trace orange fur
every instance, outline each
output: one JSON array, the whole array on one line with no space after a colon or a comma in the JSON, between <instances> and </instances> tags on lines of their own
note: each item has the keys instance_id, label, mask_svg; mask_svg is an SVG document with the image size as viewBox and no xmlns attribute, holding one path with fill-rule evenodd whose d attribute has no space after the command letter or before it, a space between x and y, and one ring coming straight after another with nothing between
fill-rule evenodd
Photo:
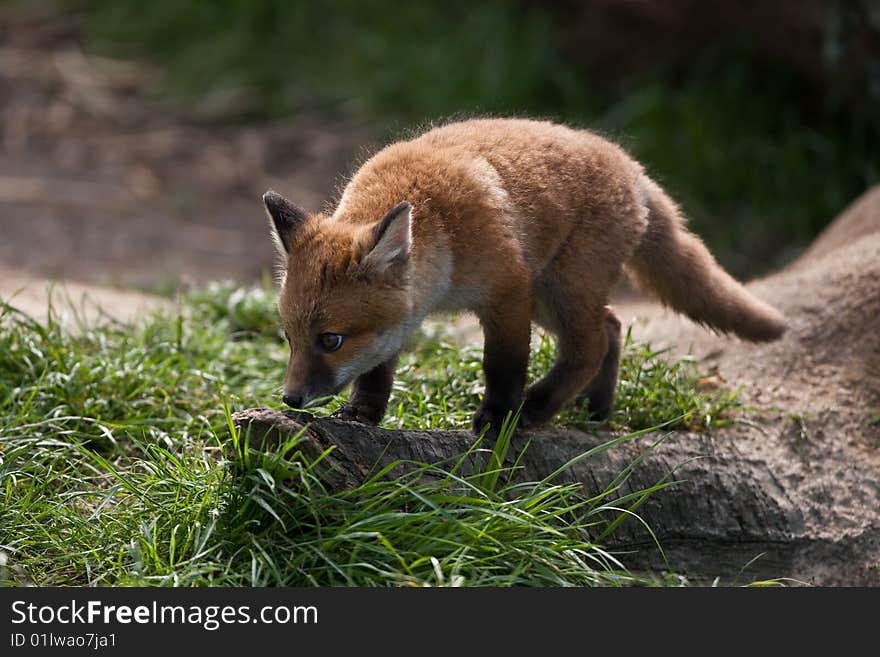
<instances>
[{"instance_id":1,"label":"orange fur","mask_svg":"<svg viewBox=\"0 0 880 657\"><path fill-rule=\"evenodd\" d=\"M755 340L776 339L785 328L780 314L755 298L723 271L699 239L687 232L677 207L621 148L594 134L547 122L511 119L482 119L449 124L386 147L365 163L349 182L333 214L307 215L275 195L267 203L288 262L279 301L280 315L293 349L285 390L298 402L334 392L357 378L346 418L379 421L390 386L389 371L405 337L429 312L466 310L477 313L485 332L484 366L488 391L474 421L476 430L488 423L497 429L504 414L521 403L532 320L545 327L559 338L559 358L549 374L529 389L523 405L523 424L543 423L585 389L591 399L613 399L613 392L592 387L616 384L616 361L605 354L619 354L619 324L606 307L609 292L625 265L643 285L675 309L711 327ZM316 337L328 332L346 336L340 351L323 354Z\"/></svg>"}]
</instances>

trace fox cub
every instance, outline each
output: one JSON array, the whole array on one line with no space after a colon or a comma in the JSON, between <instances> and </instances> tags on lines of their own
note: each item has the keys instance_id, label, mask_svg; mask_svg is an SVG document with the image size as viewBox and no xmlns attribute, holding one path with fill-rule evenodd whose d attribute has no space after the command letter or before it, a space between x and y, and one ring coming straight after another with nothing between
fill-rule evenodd
<instances>
[{"instance_id":1,"label":"fox cub","mask_svg":"<svg viewBox=\"0 0 880 657\"><path fill-rule=\"evenodd\" d=\"M278 302L283 329L292 348L283 393L284 403L301 409L354 383L349 401L336 416L375 425L383 418L391 389L397 356L408 335L432 312L474 311L484 331L485 396L473 419L474 431L497 431L508 412L522 406L520 427L544 424L572 400L583 402L596 419L606 418L613 407L621 345L621 324L607 305L609 291L624 269L642 286L675 310L708 327L754 341L774 340L786 330L782 315L753 296L720 267L698 237L688 232L678 207L623 149L592 133L548 122L513 119L481 119L448 124L385 148L368 160L351 179L332 214L309 214L272 190L263 197L286 268ZM546 376L525 390L532 321L554 334L558 341L558 359Z\"/></svg>"}]
</instances>

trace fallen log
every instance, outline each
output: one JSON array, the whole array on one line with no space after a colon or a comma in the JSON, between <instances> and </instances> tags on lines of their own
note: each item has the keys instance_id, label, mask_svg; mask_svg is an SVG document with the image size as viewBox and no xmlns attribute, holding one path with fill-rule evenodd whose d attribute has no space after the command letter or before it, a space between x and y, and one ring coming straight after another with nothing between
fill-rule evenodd
<instances>
[{"instance_id":1,"label":"fallen log","mask_svg":"<svg viewBox=\"0 0 880 657\"><path fill-rule=\"evenodd\" d=\"M652 496L638 511L659 538L667 563L643 525L633 519L622 523L609 546L629 553L622 559L630 568L658 572L666 570L705 580L721 577L724 582L786 577L823 584L844 583L880 583L880 572L866 570L855 556L858 549L851 538L838 543L808 533L804 517L806 510L776 480L773 464L755 456L744 456L730 432L722 436L674 431L664 436L649 434L625 441L562 470L557 481L580 483L588 496L601 492L629 465L649 451L621 489L621 493L647 488L671 477L679 482ZM234 421L253 444L276 444L303 431L301 447L312 458L334 446L324 463L325 479L331 487L355 486L371 473L395 461L434 463L455 461L472 447L475 437L467 431L396 431L333 419L311 419L301 414L263 409L252 409L234 414ZM588 450L620 436L609 433L589 434L564 428L552 428L514 435L510 454L518 454L530 441L515 476L522 481L542 480ZM855 541L880 546L880 532L872 531ZM478 452L463 468L463 475L482 465ZM828 561L828 568L818 572L815 564Z\"/></svg>"}]
</instances>

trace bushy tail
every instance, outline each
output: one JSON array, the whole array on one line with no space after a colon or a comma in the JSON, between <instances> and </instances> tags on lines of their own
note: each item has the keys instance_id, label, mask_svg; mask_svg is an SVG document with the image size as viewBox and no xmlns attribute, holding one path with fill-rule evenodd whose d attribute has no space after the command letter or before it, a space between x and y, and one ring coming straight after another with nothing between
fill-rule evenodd
<instances>
[{"instance_id":1,"label":"bushy tail","mask_svg":"<svg viewBox=\"0 0 880 657\"><path fill-rule=\"evenodd\" d=\"M649 212L647 229L642 240L627 265L627 269L641 287L657 295L662 302L695 321L722 332L732 332L745 339L753 341L770 341L778 338L785 332L785 320L778 311L752 295L738 282L722 269L700 239L687 230L678 207L656 183L644 176L644 191Z\"/></svg>"}]
</instances>

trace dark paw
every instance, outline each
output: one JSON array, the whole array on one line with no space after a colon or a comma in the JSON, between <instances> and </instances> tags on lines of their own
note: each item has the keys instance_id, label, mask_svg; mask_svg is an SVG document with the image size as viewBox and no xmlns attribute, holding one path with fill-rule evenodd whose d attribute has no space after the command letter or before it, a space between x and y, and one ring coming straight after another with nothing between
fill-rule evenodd
<instances>
[{"instance_id":1,"label":"dark paw","mask_svg":"<svg viewBox=\"0 0 880 657\"><path fill-rule=\"evenodd\" d=\"M476 435L480 435L485 430L488 437L493 438L497 437L506 419L512 412L508 409L495 408L483 405L478 410L474 416L472 424L472 430Z\"/></svg>"},{"instance_id":2,"label":"dark paw","mask_svg":"<svg viewBox=\"0 0 880 657\"><path fill-rule=\"evenodd\" d=\"M528 429L540 426L547 423L551 419L553 414L548 412L541 406L537 404L531 404L527 401L524 405L520 417L519 426L524 429Z\"/></svg>"},{"instance_id":3,"label":"dark paw","mask_svg":"<svg viewBox=\"0 0 880 657\"><path fill-rule=\"evenodd\" d=\"M331 414L331 418L377 426L381 420L382 414L374 409L349 403L344 405Z\"/></svg>"},{"instance_id":4,"label":"dark paw","mask_svg":"<svg viewBox=\"0 0 880 657\"><path fill-rule=\"evenodd\" d=\"M589 416L590 420L599 422L607 420L610 416L613 409L614 399L613 395L602 394L588 397L587 400Z\"/></svg>"},{"instance_id":5,"label":"dark paw","mask_svg":"<svg viewBox=\"0 0 880 657\"><path fill-rule=\"evenodd\" d=\"M601 387L590 385L577 400L579 404L586 404L590 420L598 422L607 420L610 416L614 407L616 392L613 386L611 387L605 386Z\"/></svg>"}]
</instances>

